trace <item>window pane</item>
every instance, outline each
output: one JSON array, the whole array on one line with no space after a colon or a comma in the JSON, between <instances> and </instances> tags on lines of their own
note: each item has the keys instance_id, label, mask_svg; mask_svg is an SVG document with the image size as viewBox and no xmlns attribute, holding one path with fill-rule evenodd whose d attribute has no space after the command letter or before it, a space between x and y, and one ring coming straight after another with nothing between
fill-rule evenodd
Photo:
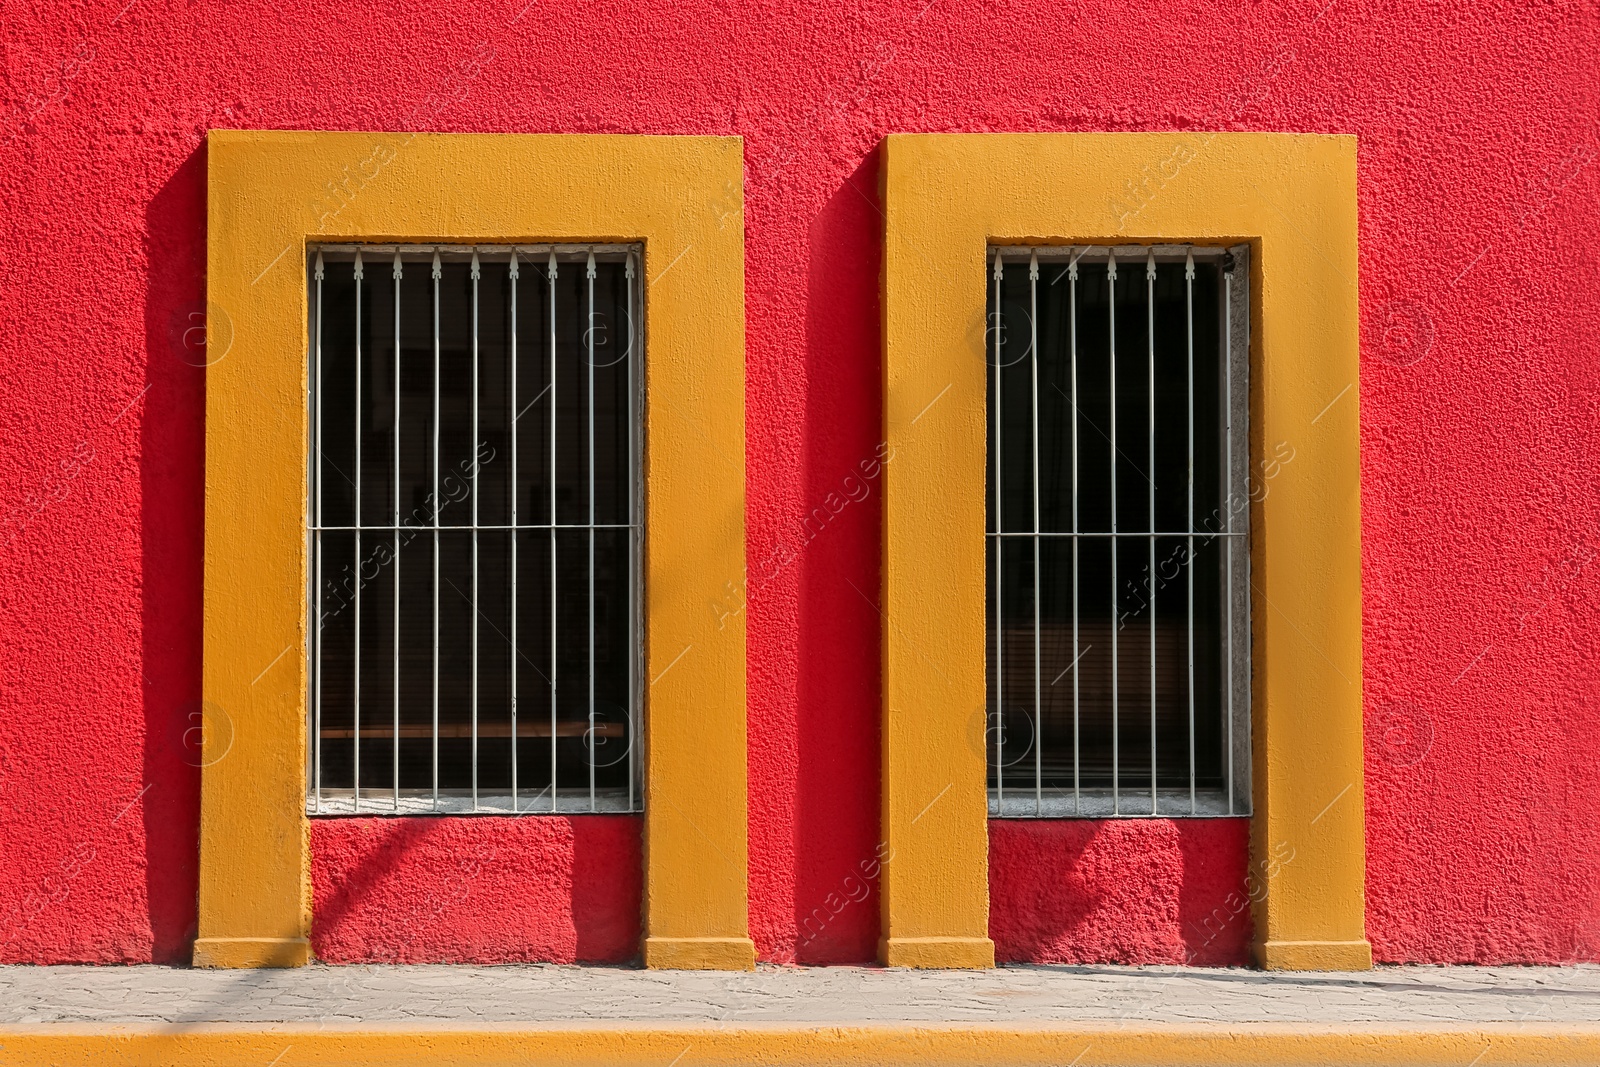
<instances>
[{"instance_id":1,"label":"window pane","mask_svg":"<svg viewBox=\"0 0 1600 1067\"><path fill-rule=\"evenodd\" d=\"M1031 250L1003 249L989 275L988 755L992 812L1006 815L1227 814L1229 733L1247 729L1244 601L1247 568L1244 512L1236 508L1229 534L1223 488L1225 459L1244 460L1244 293L1223 285L1225 262L1220 250L1196 250L1190 277L1183 249L1164 248L1151 276L1147 249L1113 258L1103 250L1042 250L1034 273ZM1240 300L1232 316L1238 337L1224 337L1226 295ZM1231 371L1223 359L1230 345L1239 347Z\"/></svg>"},{"instance_id":2,"label":"window pane","mask_svg":"<svg viewBox=\"0 0 1600 1067\"><path fill-rule=\"evenodd\" d=\"M615 245L559 254L552 281L549 253L511 255L404 248L397 280L394 247L361 249L345 246L311 251L312 416L311 601L313 624L311 811L327 814L438 811L624 811L638 808L639 504L640 346L633 329L638 297L633 248Z\"/></svg>"}]
</instances>

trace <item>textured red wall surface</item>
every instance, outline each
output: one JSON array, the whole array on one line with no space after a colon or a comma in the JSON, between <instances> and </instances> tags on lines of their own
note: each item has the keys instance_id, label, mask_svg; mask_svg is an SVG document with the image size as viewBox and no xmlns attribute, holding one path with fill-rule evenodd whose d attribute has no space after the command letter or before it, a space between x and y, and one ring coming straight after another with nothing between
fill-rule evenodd
<instances>
[{"instance_id":1,"label":"textured red wall surface","mask_svg":"<svg viewBox=\"0 0 1600 1067\"><path fill-rule=\"evenodd\" d=\"M1370 936L1381 959L1498 961L1600 958L1600 672L1596 672L1600 333L1597 13L1594 5L1435 5L1358 0L980 5L968 0L729 4L601 0L577 6L515 0L435 7L97 1L24 6L7 12L0 160L0 516L0 960L182 960L194 925L203 471L204 132L213 127L742 134L746 140L748 553L751 925L765 959L820 961L869 959L877 936L876 899L830 908L877 846L879 492L837 495L879 440L877 144L888 131L1222 129L1354 132L1360 139L1362 385L1339 402L1362 404ZM1190 889L1189 854L1206 830L1008 827L996 837L996 915L1012 922L1011 893L1031 892L1046 841L1084 850L1045 857L1071 892L1039 890L1037 925L1000 931L1021 956L1061 951L1059 930L1092 929L1107 958L1167 957L1183 939L1184 894L1222 893L1244 875L1225 842ZM318 828L317 894L390 891L360 865L393 863L422 896L448 885L458 868L416 863L405 841L508 834L491 867L526 830L497 820L469 829L389 829L368 845L356 829ZM323 931L328 952L386 943L369 901ZM1101 847L1122 833L1184 859L1182 887L1136 852ZM570 853L552 845L536 880L494 883L558 897ZM801 924L820 907L830 915L814 937ZM1159 887L1139 914L1138 880Z\"/></svg>"},{"instance_id":2,"label":"textured red wall surface","mask_svg":"<svg viewBox=\"0 0 1600 1067\"><path fill-rule=\"evenodd\" d=\"M316 819L312 824L314 952L328 962L461 962L575 961L624 962L637 956L640 936L641 822L637 818L616 816L523 817L513 818Z\"/></svg>"},{"instance_id":3,"label":"textured red wall surface","mask_svg":"<svg viewBox=\"0 0 1600 1067\"><path fill-rule=\"evenodd\" d=\"M999 960L1035 963L1094 963L1240 965L1249 963L1252 897L1259 898L1265 883L1266 867L1247 878L1249 823L1244 819L1200 820L1047 821L997 820L990 821L990 934Z\"/></svg>"}]
</instances>

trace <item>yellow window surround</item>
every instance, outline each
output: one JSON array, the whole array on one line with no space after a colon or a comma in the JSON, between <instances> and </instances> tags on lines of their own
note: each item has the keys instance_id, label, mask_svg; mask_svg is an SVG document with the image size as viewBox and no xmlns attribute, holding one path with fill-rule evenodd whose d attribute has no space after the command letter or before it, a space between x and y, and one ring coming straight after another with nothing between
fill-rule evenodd
<instances>
[{"instance_id":1,"label":"yellow window surround","mask_svg":"<svg viewBox=\"0 0 1600 1067\"><path fill-rule=\"evenodd\" d=\"M986 766L981 737L985 703L986 255L989 245L1179 243L1251 245L1250 451L1255 479L1285 441L1297 455L1251 503L1253 784L1252 865L1257 958L1268 969L1353 969L1372 965L1365 933L1359 474L1356 142L1349 136L1193 132L1144 134L901 134L887 138L882 175L886 221L882 283L886 439L897 458L884 486L882 826L890 861L883 870L881 958L890 965L982 968L995 962L988 924Z\"/></svg>"},{"instance_id":2,"label":"yellow window surround","mask_svg":"<svg viewBox=\"0 0 1600 1067\"><path fill-rule=\"evenodd\" d=\"M231 327L232 345L207 373L203 696L233 730L207 732L202 785L198 966L292 966L308 961L311 915L306 798L307 243L421 241L463 244L642 242L646 309L644 467L645 499L644 961L650 967L751 968L746 869L745 632L743 614L721 619L706 609L744 569L744 375L743 226L727 224L742 208L742 144L739 138L583 135L419 134L213 131L208 140L208 311L212 328Z\"/></svg>"}]
</instances>

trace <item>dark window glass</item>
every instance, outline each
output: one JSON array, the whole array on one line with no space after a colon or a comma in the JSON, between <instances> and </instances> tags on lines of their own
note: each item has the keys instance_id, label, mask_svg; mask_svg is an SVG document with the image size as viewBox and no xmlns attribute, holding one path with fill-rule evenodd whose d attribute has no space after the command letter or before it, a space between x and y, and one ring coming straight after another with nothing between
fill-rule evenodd
<instances>
[{"instance_id":1,"label":"dark window glass","mask_svg":"<svg viewBox=\"0 0 1600 1067\"><path fill-rule=\"evenodd\" d=\"M353 249L329 250L311 253L311 484L313 812L349 813L358 779L361 811L621 811L638 809L639 499L639 297L629 249L606 246L590 253L560 253L552 280L549 254L479 253L440 253L436 278L432 251L403 251L397 281L394 250L363 250L359 279Z\"/></svg>"},{"instance_id":2,"label":"dark window glass","mask_svg":"<svg viewBox=\"0 0 1600 1067\"><path fill-rule=\"evenodd\" d=\"M1223 258L1214 251L1195 256L1191 279L1183 255L1164 254L1148 279L1146 257L1111 259L1098 255L1040 257L1035 277L1028 254L1001 254L998 280L990 257L988 358L988 682L986 743L992 813L1003 815L1152 814L1153 786L1160 814L1227 814L1231 713L1242 722L1237 675L1244 651L1228 640L1230 596L1246 579L1244 498L1239 488L1229 504L1225 467L1243 471L1244 354L1225 367Z\"/></svg>"}]
</instances>

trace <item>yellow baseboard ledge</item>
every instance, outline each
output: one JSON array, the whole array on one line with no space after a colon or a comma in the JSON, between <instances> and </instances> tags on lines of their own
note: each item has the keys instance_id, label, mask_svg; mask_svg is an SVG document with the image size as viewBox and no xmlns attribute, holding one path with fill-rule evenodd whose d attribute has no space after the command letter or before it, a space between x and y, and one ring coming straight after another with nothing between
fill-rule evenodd
<instances>
[{"instance_id":1,"label":"yellow baseboard ledge","mask_svg":"<svg viewBox=\"0 0 1600 1067\"><path fill-rule=\"evenodd\" d=\"M305 938L198 938L193 946L192 962L194 967L225 968L300 967L309 963L311 956L309 941Z\"/></svg>"},{"instance_id":2,"label":"yellow baseboard ledge","mask_svg":"<svg viewBox=\"0 0 1600 1067\"><path fill-rule=\"evenodd\" d=\"M964 937L890 937L879 940L879 958L885 966L925 969L989 969L995 966L994 942L988 938Z\"/></svg>"},{"instance_id":3,"label":"yellow baseboard ledge","mask_svg":"<svg viewBox=\"0 0 1600 1067\"><path fill-rule=\"evenodd\" d=\"M1301 1067L1305 1065L1464 1067L1591 1065L1600 1062L1600 1024L1314 1024L1142 1025L1125 1022L1093 1025L817 1024L490 1024L423 1027L412 1024L370 1024L347 1028L314 1024L243 1027L237 1024L151 1024L136 1026L61 1024L0 1025L0 1053L8 1067L81 1064L109 1067L289 1066L394 1067L407 1064L556 1063L577 1065L675 1063L683 1067L742 1064L839 1066L959 1063L1001 1065L1073 1064L1080 1067Z\"/></svg>"},{"instance_id":4,"label":"yellow baseboard ledge","mask_svg":"<svg viewBox=\"0 0 1600 1067\"><path fill-rule=\"evenodd\" d=\"M650 969L705 970L754 970L756 957L753 939L737 937L661 937L651 936L645 938L642 952L645 966Z\"/></svg>"},{"instance_id":5,"label":"yellow baseboard ledge","mask_svg":"<svg viewBox=\"0 0 1600 1067\"><path fill-rule=\"evenodd\" d=\"M1269 940L1255 945L1255 956L1260 966L1267 970L1310 971L1356 971L1373 969L1371 944L1365 940L1337 941L1277 941Z\"/></svg>"}]
</instances>

